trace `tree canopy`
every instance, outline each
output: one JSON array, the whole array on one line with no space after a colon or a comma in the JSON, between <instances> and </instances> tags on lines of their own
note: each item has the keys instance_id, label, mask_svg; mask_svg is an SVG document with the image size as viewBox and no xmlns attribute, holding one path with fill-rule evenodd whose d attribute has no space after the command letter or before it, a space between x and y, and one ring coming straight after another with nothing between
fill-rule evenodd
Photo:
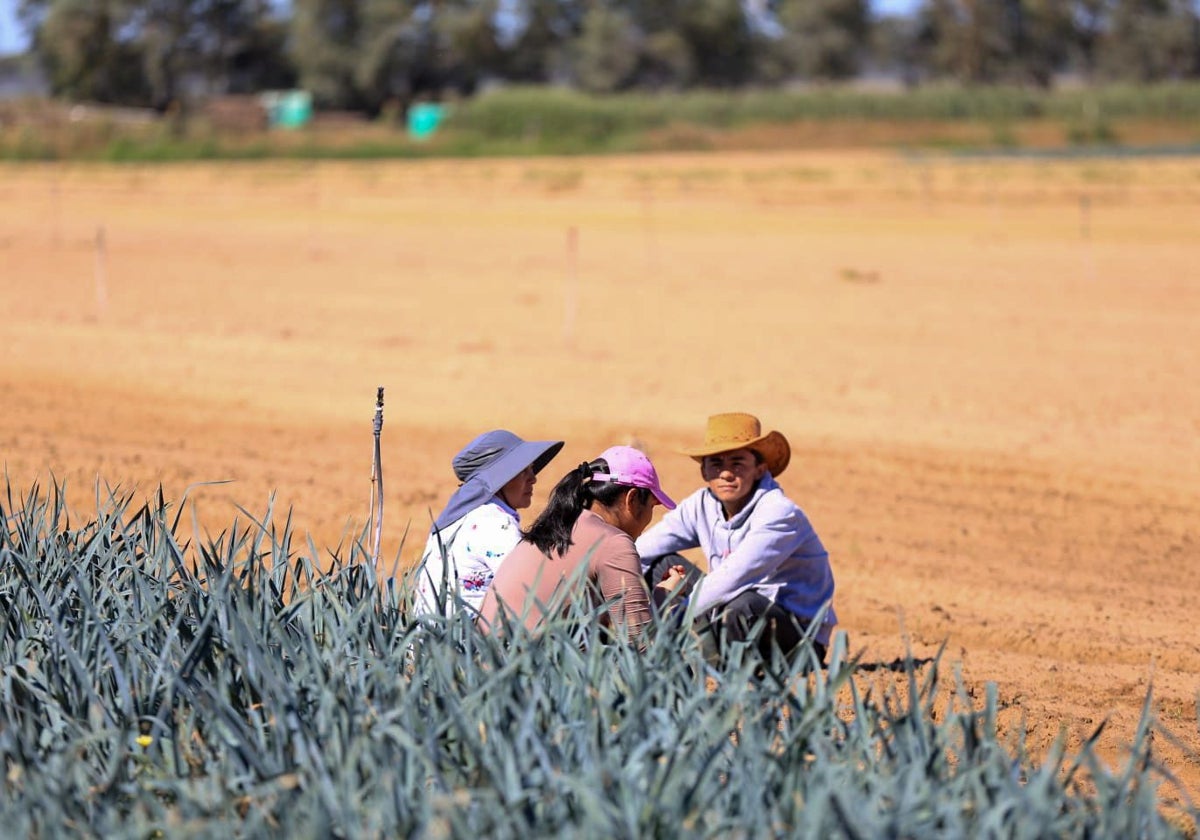
<instances>
[{"instance_id":1,"label":"tree canopy","mask_svg":"<svg viewBox=\"0 0 1200 840\"><path fill-rule=\"evenodd\" d=\"M267 0L20 0L19 15L54 92L67 98L167 108L199 96L249 92L299 85L311 91L319 106L376 112L422 98L468 95L489 81L564 84L599 93L631 89L721 88L826 82L871 75L899 78L909 84L948 79L965 83L1049 86L1064 72L1095 80L1156 81L1200 76L1200 5L1192 0L923 0L910 18L873 16L867 0L293 0L285 10Z\"/></svg>"}]
</instances>

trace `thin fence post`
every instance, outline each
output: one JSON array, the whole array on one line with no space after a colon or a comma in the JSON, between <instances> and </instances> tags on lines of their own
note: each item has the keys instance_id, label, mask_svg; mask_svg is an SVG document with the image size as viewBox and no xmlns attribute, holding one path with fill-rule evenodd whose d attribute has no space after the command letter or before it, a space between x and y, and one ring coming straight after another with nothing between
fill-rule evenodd
<instances>
[{"instance_id":1,"label":"thin fence post","mask_svg":"<svg viewBox=\"0 0 1200 840\"><path fill-rule=\"evenodd\" d=\"M61 198L60 175L58 165L54 164L52 169L51 198L51 244L57 250L61 244Z\"/></svg>"},{"instance_id":2,"label":"thin fence post","mask_svg":"<svg viewBox=\"0 0 1200 840\"><path fill-rule=\"evenodd\" d=\"M315 162L311 165L309 187L309 255L311 259L318 259L321 255L320 243L322 228L322 214L323 194L320 162Z\"/></svg>"},{"instance_id":3,"label":"thin fence post","mask_svg":"<svg viewBox=\"0 0 1200 840\"><path fill-rule=\"evenodd\" d=\"M380 438L383 424L384 386L378 386L373 426L373 435L374 441L371 480L371 507L370 518L373 528L372 549L372 565L377 568L380 554L384 507L383 490L383 481Z\"/></svg>"},{"instance_id":4,"label":"thin fence post","mask_svg":"<svg viewBox=\"0 0 1200 840\"><path fill-rule=\"evenodd\" d=\"M96 312L97 318L103 318L106 313L108 302L107 275L107 252L105 227L102 223L97 228L95 236L95 266L94 271Z\"/></svg>"},{"instance_id":5,"label":"thin fence post","mask_svg":"<svg viewBox=\"0 0 1200 840\"><path fill-rule=\"evenodd\" d=\"M655 230L654 197L652 187L644 186L642 192L642 205L643 227L645 239L647 270L652 274L656 273L658 266L656 228Z\"/></svg>"},{"instance_id":6,"label":"thin fence post","mask_svg":"<svg viewBox=\"0 0 1200 840\"><path fill-rule=\"evenodd\" d=\"M1090 194L1084 192L1080 197L1080 233L1085 251L1085 279L1089 286L1095 283L1097 270L1092 233L1092 214L1091 207L1092 203Z\"/></svg>"},{"instance_id":7,"label":"thin fence post","mask_svg":"<svg viewBox=\"0 0 1200 840\"><path fill-rule=\"evenodd\" d=\"M578 232L576 226L569 226L567 233L566 247L567 251L567 270L564 280L563 341L568 345L573 344L575 324L578 306Z\"/></svg>"}]
</instances>

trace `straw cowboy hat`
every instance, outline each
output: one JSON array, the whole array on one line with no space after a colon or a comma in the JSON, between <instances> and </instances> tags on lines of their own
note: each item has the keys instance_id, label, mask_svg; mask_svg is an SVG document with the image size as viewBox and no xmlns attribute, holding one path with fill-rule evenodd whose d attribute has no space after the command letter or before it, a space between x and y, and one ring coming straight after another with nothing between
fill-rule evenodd
<instances>
[{"instance_id":1,"label":"straw cowboy hat","mask_svg":"<svg viewBox=\"0 0 1200 840\"><path fill-rule=\"evenodd\" d=\"M757 417L744 413L724 413L709 416L706 428L704 444L679 451L701 462L705 456L742 449L749 449L761 455L771 475L777 477L786 469L790 460L790 445L782 433L772 430L764 435Z\"/></svg>"}]
</instances>

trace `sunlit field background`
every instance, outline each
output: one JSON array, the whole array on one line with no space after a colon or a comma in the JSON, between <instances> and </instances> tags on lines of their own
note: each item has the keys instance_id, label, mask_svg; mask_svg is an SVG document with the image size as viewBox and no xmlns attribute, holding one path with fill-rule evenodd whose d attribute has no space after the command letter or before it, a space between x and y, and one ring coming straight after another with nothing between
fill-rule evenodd
<instances>
[{"instance_id":1,"label":"sunlit field background","mask_svg":"<svg viewBox=\"0 0 1200 840\"><path fill-rule=\"evenodd\" d=\"M533 512L562 472L612 443L635 442L652 454L669 493L682 497L700 483L694 463L673 451L699 438L708 413L749 410L789 437L795 456L781 483L813 519L832 556L842 628L867 663L930 657L943 642L973 691L997 683L1001 724L1025 728L1043 749L1064 729L1076 745L1109 716L1100 747L1118 761L1151 686L1155 711L1194 753L1163 743L1161 757L1194 796L1200 791L1197 729L1200 479L1200 159L1187 157L1073 159L802 152L392 162L133 165L12 164L0 169L0 454L14 488L66 480L72 504L87 511L98 479L147 497L161 484L170 499L188 492L199 528L218 533L242 508L262 512L272 494L322 550L359 537L368 515L375 387L387 388L383 445L385 571L409 565L454 481L449 458L477 432L496 427L568 443L539 482Z\"/></svg>"}]
</instances>

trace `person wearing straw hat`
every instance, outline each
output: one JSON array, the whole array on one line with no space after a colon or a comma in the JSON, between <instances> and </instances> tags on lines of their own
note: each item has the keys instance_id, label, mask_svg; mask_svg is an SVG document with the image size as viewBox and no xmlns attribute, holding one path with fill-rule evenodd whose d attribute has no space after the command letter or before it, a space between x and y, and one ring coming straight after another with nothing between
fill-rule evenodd
<instances>
[{"instance_id":1,"label":"person wearing straw hat","mask_svg":"<svg viewBox=\"0 0 1200 840\"><path fill-rule=\"evenodd\" d=\"M679 551L699 547L708 561L708 572L696 581L688 597L711 655L717 657L729 642L755 641L765 657L775 646L789 656L796 651L813 621L821 620L812 633L817 658L822 662L836 618L833 608L834 581L827 551L803 511L785 495L776 479L788 466L792 450L786 438L778 431L763 432L759 418L746 413L726 413L709 416L703 443L680 451L697 461L706 486L689 496L637 540L636 547L651 580L656 567L680 564ZM750 636L761 617L763 633L756 640Z\"/></svg>"},{"instance_id":2,"label":"person wearing straw hat","mask_svg":"<svg viewBox=\"0 0 1200 840\"><path fill-rule=\"evenodd\" d=\"M477 613L501 560L520 541L519 510L530 507L537 474L555 457L564 445L564 441L526 441L508 430L494 430L479 435L456 454L451 463L460 485L434 522L417 570L415 607L419 614L451 614L461 603Z\"/></svg>"},{"instance_id":3,"label":"person wearing straw hat","mask_svg":"<svg viewBox=\"0 0 1200 840\"><path fill-rule=\"evenodd\" d=\"M601 621L624 639L639 640L641 632L651 619L650 597L633 541L649 524L654 506L661 504L670 511L676 504L662 489L655 468L644 452L630 446L614 446L563 476L552 492L546 508L523 534L519 545L503 560L486 595L477 620L483 632L499 632L505 624L501 614L533 631L540 627L548 615L575 597L574 582L586 583L594 605L612 602ZM654 600L661 604L682 580L683 568L671 568L654 592Z\"/></svg>"}]
</instances>

